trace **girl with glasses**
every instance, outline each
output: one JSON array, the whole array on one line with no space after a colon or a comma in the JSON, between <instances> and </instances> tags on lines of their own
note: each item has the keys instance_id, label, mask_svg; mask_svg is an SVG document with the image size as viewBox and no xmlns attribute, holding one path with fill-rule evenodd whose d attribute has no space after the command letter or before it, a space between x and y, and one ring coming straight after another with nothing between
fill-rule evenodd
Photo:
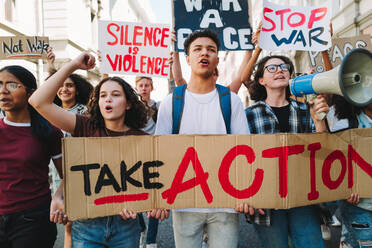
<instances>
[{"instance_id":1,"label":"girl with glasses","mask_svg":"<svg viewBox=\"0 0 372 248\"><path fill-rule=\"evenodd\" d=\"M301 133L322 132L326 131L325 121L317 119L316 112L328 112L329 108L323 96L318 96L318 101L309 103L310 106L290 98L289 81L294 72L294 67L292 62L287 57L275 55L265 57L258 62L254 74L254 79L249 83L248 88L251 98L255 103L246 110L246 114L249 128L251 133L255 134L290 133ZM305 206L284 210L266 210L264 215L257 213L247 217L254 227L258 234L262 247L267 248L288 248L288 236L289 236L295 248L324 248L317 210L315 206Z\"/></svg>"},{"instance_id":2,"label":"girl with glasses","mask_svg":"<svg viewBox=\"0 0 372 248\"><path fill-rule=\"evenodd\" d=\"M53 247L56 237L56 225L49 220L50 213L58 210L62 207L61 202L55 202L51 207L51 193L49 187L48 176L50 159L53 159L54 164L60 176L62 176L61 163L61 144L62 132L54 127L36 112L34 108L28 104L28 99L37 86L35 77L26 69L20 66L8 66L0 69L0 109L5 112L5 117L0 119L0 222L0 246L5 248L38 247ZM57 192L63 189L59 188Z\"/></svg>"}]
</instances>

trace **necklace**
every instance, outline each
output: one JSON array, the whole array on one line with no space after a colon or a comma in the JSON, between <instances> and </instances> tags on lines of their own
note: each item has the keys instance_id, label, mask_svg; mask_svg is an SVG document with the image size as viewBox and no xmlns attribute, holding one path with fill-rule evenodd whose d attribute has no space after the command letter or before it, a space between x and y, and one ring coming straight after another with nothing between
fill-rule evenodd
<instances>
[{"instance_id":1,"label":"necklace","mask_svg":"<svg viewBox=\"0 0 372 248\"><path fill-rule=\"evenodd\" d=\"M198 98L199 97L194 96L194 93L190 92L188 92L189 94L193 99L194 100L199 104L202 104L203 105L211 103L217 95L217 91L215 88L214 93L212 96L208 96L207 99L209 100L205 102L201 102ZM198 94L202 96L207 95L205 94ZM209 94L211 93L206 93Z\"/></svg>"}]
</instances>

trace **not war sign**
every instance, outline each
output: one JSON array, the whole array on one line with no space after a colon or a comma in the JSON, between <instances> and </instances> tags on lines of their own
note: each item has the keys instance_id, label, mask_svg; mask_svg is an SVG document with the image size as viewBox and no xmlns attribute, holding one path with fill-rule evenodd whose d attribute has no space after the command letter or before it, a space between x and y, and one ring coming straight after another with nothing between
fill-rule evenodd
<instances>
[{"instance_id":1,"label":"not war sign","mask_svg":"<svg viewBox=\"0 0 372 248\"><path fill-rule=\"evenodd\" d=\"M237 203L246 202L258 208L273 208L284 209L347 198L352 193L358 192L361 198L372 197L372 155L369 148L372 143L372 129L353 129L334 134L323 133L317 134L277 134L255 135L184 135L138 136L100 138L64 138L63 145L65 208L71 220L118 214L124 208L135 211L143 211L155 208L234 208Z\"/></svg>"},{"instance_id":2,"label":"not war sign","mask_svg":"<svg viewBox=\"0 0 372 248\"><path fill-rule=\"evenodd\" d=\"M102 61L100 67L100 72L105 73L141 75L145 76L168 77L170 68L168 62L170 51L170 29L169 25L159 24L150 24L108 21L99 21L99 49L101 53L101 57Z\"/></svg>"},{"instance_id":3,"label":"not war sign","mask_svg":"<svg viewBox=\"0 0 372 248\"><path fill-rule=\"evenodd\" d=\"M0 59L18 59L35 58L37 59L46 58L47 52L49 45L49 41L48 37L32 36L10 36L8 37L0 37L0 44L1 48L0 55Z\"/></svg>"},{"instance_id":4,"label":"not war sign","mask_svg":"<svg viewBox=\"0 0 372 248\"><path fill-rule=\"evenodd\" d=\"M315 7L285 6L274 4L266 0L264 0L262 26L259 43L260 47L266 50L290 50L323 51L327 49L331 46L331 36L329 31L330 19L330 10L327 6Z\"/></svg>"},{"instance_id":5,"label":"not war sign","mask_svg":"<svg viewBox=\"0 0 372 248\"><path fill-rule=\"evenodd\" d=\"M218 33L221 43L221 50L253 50L254 48L251 42L251 36L252 30L249 23L248 6L248 0L217 0L213 1L207 0L173 0L173 4L176 36L177 40L175 49L178 51L184 51L183 43L189 34L196 30L205 29L211 29Z\"/></svg>"}]
</instances>

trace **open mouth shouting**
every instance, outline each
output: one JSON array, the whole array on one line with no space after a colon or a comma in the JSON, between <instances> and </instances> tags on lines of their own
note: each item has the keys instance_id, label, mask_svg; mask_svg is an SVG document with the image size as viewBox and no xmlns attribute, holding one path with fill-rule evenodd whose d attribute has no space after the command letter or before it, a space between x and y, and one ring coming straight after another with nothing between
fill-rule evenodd
<instances>
[{"instance_id":1,"label":"open mouth shouting","mask_svg":"<svg viewBox=\"0 0 372 248\"><path fill-rule=\"evenodd\" d=\"M209 63L208 59L201 59L199 63L204 67L204 66L208 66L209 64Z\"/></svg>"},{"instance_id":2,"label":"open mouth shouting","mask_svg":"<svg viewBox=\"0 0 372 248\"><path fill-rule=\"evenodd\" d=\"M111 113L113 110L112 106L108 105L106 106L105 107L105 112L107 113Z\"/></svg>"}]
</instances>

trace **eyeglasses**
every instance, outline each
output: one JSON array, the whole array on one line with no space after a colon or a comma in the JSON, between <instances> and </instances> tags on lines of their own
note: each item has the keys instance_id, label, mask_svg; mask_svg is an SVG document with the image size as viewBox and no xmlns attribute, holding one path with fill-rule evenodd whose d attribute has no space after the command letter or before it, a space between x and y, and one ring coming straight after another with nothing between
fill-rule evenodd
<instances>
[{"instance_id":1,"label":"eyeglasses","mask_svg":"<svg viewBox=\"0 0 372 248\"><path fill-rule=\"evenodd\" d=\"M12 92L16 90L17 88L21 88L23 86L20 83L16 82L9 82L3 83L5 82L0 82L0 90L3 89L4 86L8 91ZM5 83L5 87L4 85Z\"/></svg>"},{"instance_id":2,"label":"eyeglasses","mask_svg":"<svg viewBox=\"0 0 372 248\"><path fill-rule=\"evenodd\" d=\"M271 64L264 67L265 70L266 68L268 72L273 73L277 72L278 68L279 67L280 67L282 71L289 71L290 67L290 66L291 65L287 64L284 63L279 65L273 64Z\"/></svg>"}]
</instances>

